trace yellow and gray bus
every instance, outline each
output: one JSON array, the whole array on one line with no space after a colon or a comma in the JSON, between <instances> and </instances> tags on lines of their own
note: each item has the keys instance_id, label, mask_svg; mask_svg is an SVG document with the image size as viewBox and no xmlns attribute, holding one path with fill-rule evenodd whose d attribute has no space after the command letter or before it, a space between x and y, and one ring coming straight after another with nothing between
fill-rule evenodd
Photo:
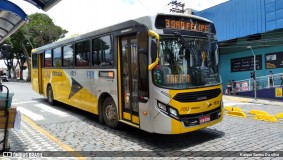
<instances>
[{"instance_id":1,"label":"yellow and gray bus","mask_svg":"<svg viewBox=\"0 0 283 160\"><path fill-rule=\"evenodd\" d=\"M99 116L99 121L112 128L116 128L119 122L153 133L170 134L178 134L198 130L215 124L221 121L223 117L222 86L219 71L219 59L215 28L213 23L206 19L192 15L174 14L157 14L153 16L147 16L117 24L109 27L43 46L32 51L32 88L38 93L47 97L48 101L52 104L57 101L88 111Z\"/></svg>"}]
</instances>

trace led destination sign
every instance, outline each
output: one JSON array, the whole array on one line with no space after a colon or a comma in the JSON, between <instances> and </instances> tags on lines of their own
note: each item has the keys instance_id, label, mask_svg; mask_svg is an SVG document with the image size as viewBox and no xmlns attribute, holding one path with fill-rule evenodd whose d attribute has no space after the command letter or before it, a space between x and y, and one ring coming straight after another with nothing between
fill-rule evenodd
<instances>
[{"instance_id":1,"label":"led destination sign","mask_svg":"<svg viewBox=\"0 0 283 160\"><path fill-rule=\"evenodd\" d=\"M200 24L196 22L190 22L182 20L175 20L169 19L165 19L165 24L166 28L169 28L183 30L188 30L202 32L209 32L209 26L204 24Z\"/></svg>"},{"instance_id":2,"label":"led destination sign","mask_svg":"<svg viewBox=\"0 0 283 160\"><path fill-rule=\"evenodd\" d=\"M164 15L161 15L157 16L155 23L156 28L161 29L169 29L182 30L198 32L209 33L215 33L215 28L213 24L209 22L199 19L191 17L181 16L172 16Z\"/></svg>"}]
</instances>

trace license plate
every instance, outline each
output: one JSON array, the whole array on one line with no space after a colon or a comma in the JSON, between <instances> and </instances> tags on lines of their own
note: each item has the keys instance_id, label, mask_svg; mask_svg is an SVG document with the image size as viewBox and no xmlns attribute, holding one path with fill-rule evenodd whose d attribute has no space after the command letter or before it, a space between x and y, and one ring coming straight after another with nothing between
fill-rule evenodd
<instances>
[{"instance_id":1,"label":"license plate","mask_svg":"<svg viewBox=\"0 0 283 160\"><path fill-rule=\"evenodd\" d=\"M210 116L202 116L204 117L200 117L199 120L200 124L205 123L210 121Z\"/></svg>"}]
</instances>

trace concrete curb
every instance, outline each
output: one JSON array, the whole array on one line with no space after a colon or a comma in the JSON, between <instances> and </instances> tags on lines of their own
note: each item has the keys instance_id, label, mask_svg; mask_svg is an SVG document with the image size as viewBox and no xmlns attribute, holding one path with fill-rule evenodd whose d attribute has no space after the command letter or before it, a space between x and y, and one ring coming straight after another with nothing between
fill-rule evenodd
<instances>
[{"instance_id":1,"label":"concrete curb","mask_svg":"<svg viewBox=\"0 0 283 160\"><path fill-rule=\"evenodd\" d=\"M268 105L283 106L283 100L282 102L280 101L271 100L263 99L256 99L256 100L252 98L243 97L237 96L223 95L223 99L226 100L236 101L245 103L249 103L262 104Z\"/></svg>"}]
</instances>

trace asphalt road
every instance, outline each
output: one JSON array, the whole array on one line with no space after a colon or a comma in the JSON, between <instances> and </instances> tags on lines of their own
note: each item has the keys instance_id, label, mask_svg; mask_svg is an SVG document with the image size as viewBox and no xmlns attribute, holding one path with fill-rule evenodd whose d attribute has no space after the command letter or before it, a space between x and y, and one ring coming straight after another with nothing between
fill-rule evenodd
<instances>
[{"instance_id":1,"label":"asphalt road","mask_svg":"<svg viewBox=\"0 0 283 160\"><path fill-rule=\"evenodd\" d=\"M92 114L71 107L60 103L56 106L51 106L47 103L47 99L32 91L30 83L10 82L3 83L9 87L10 92L14 93L13 104L25 115L56 138L76 151L117 151L117 155L121 151L131 151L124 154L122 158L131 159L134 157L152 158L145 155L154 153L154 157L161 157L167 156L171 159L185 159L189 157L194 157L194 159L262 159L283 159L283 120L276 123L254 120L249 114L247 118L242 118L225 115L223 121L220 123L202 130L179 135L164 135L148 133L122 124L119 129L113 130L98 122L98 117ZM224 101L225 106L236 106L241 108L246 112L252 109L258 109L265 110L273 114L283 112L283 106L271 104L251 103L234 98L225 96ZM115 152L105 153L115 157ZM192 154L201 154L202 156L196 157ZM196 151L205 151L203 152L194 152ZM274 151L276 154L271 155ZM148 152L140 152L142 151L150 151Z\"/></svg>"}]
</instances>

